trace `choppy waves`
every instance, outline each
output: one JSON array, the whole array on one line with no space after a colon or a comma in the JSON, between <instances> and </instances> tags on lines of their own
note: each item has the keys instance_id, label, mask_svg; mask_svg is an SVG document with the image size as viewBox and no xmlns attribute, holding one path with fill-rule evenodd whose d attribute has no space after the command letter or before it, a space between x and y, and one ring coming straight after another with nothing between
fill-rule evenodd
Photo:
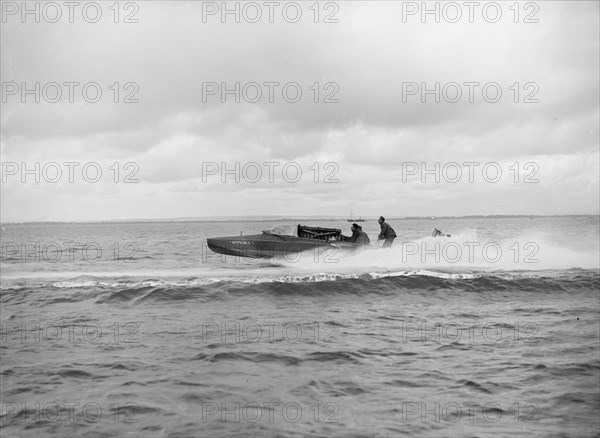
<instances>
[{"instance_id":1,"label":"choppy waves","mask_svg":"<svg viewBox=\"0 0 600 438\"><path fill-rule=\"evenodd\" d=\"M433 291L469 292L482 294L503 292L514 293L524 292L542 295L553 291L564 292L583 290L598 290L600 286L600 273L590 270L511 272L470 272L466 273L423 270L410 271L374 272L360 274L344 273L293 273L266 275L262 274L225 277L167 277L163 278L78 276L73 278L53 280L35 279L3 281L1 295L2 302L7 303L14 299L23 300L26 294L47 293L53 302L67 301L72 302L91 299L98 304L127 302L141 304L145 303L193 300L218 300L224 294L258 294L321 295L344 294L355 295L360 294L387 295Z\"/></svg>"}]
</instances>

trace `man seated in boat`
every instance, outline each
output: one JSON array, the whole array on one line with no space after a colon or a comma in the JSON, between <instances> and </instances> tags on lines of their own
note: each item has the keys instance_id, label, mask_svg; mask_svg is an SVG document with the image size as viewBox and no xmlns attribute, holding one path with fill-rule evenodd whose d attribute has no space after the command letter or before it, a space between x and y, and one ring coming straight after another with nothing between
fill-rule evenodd
<instances>
[{"instance_id":1,"label":"man seated in boat","mask_svg":"<svg viewBox=\"0 0 600 438\"><path fill-rule=\"evenodd\" d=\"M362 227L358 225L354 222L351 226L352 236L350 236L349 241L353 243L356 243L360 245L368 245L370 244L370 240L367 234L363 231L362 232Z\"/></svg>"}]
</instances>

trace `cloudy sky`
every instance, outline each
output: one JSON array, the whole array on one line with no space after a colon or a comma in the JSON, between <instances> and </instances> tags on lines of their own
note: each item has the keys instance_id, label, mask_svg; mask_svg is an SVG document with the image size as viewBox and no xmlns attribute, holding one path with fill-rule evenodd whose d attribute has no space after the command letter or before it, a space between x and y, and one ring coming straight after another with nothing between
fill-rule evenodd
<instances>
[{"instance_id":1,"label":"cloudy sky","mask_svg":"<svg viewBox=\"0 0 600 438\"><path fill-rule=\"evenodd\" d=\"M1 221L78 220L273 215L380 216L504 214L599 214L599 2L481 2L471 10L464 2L428 2L425 15L420 2L322 2L226 3L231 12L223 15L222 3L139 1L119 4L82 2L71 10L62 3L28 2L25 15L20 2L2 2L1 47L2 100L1 123Z\"/></svg>"}]
</instances>

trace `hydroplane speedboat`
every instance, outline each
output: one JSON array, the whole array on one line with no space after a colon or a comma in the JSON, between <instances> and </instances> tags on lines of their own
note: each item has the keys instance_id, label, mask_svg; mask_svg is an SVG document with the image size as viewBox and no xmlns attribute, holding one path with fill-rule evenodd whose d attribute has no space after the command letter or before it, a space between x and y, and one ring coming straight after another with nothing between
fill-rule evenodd
<instances>
[{"instance_id":1,"label":"hydroplane speedboat","mask_svg":"<svg viewBox=\"0 0 600 438\"><path fill-rule=\"evenodd\" d=\"M251 258L274 258L283 257L307 251L335 249L354 251L360 247L368 247L368 245L362 245L348 241L349 237L342 235L341 229L316 227L297 225L297 235L280 234L269 231L263 231L262 234L209 238L207 240L208 247L214 252L227 255Z\"/></svg>"}]
</instances>

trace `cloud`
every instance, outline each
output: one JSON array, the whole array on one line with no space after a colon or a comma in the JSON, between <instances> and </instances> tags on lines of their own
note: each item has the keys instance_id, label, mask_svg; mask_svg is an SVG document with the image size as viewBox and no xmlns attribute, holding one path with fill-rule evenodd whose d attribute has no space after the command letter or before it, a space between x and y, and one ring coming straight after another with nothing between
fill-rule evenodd
<instances>
[{"instance_id":1,"label":"cloud","mask_svg":"<svg viewBox=\"0 0 600 438\"><path fill-rule=\"evenodd\" d=\"M64 220L102 216L127 217L183 216L198 214L285 214L297 208L297 199L312 199L304 214L345 214L350 202L378 209L387 206L400 213L428 214L435 210L449 214L598 212L598 174L599 134L598 3L590 2L537 4L538 12L519 3L518 23L508 4L502 4L502 20L489 24L478 9L471 24L465 8L458 24L402 15L403 2L342 2L334 15L338 23L321 22L335 9L320 9L319 23L314 22L314 12L304 3L300 23L288 23L276 12L273 22L221 22L218 16L202 17L202 2L177 2L166 6L159 2L139 3L138 23L115 23L107 6L100 22L23 23L11 17L0 29L3 55L0 64L3 81L20 87L15 95L3 93L2 118L2 162L99 162L106 170L111 163L139 165L140 183L132 186L86 185L57 197L55 185L4 184L2 220L28 220L36 213L26 203L48 204L48 216ZM517 190L509 184L430 185L403 183L401 169L406 162L429 163L498 162L505 170L513 163L536 162L544 179L532 190ZM245 164L271 162L299 162L308 176L317 161L323 178L326 162L337 164L340 182L330 186L309 184L308 180L291 186L281 178L275 182L244 185L203 181L202 163ZM52 206L72 203L89 190L96 200L88 213ZM87 102L82 92L84 84L96 83L103 95L97 103ZM33 93L20 97L23 82L29 90L40 82L40 103L35 103ZM63 97L51 104L54 88L47 84L58 83ZM72 103L68 100L69 82L76 82ZM538 23L523 22L532 11ZM234 90L239 82L239 96L221 91ZM301 100L292 104L297 90L301 90ZM190 202L205 202L198 210ZM502 96L494 103L497 90Z\"/></svg>"}]
</instances>

